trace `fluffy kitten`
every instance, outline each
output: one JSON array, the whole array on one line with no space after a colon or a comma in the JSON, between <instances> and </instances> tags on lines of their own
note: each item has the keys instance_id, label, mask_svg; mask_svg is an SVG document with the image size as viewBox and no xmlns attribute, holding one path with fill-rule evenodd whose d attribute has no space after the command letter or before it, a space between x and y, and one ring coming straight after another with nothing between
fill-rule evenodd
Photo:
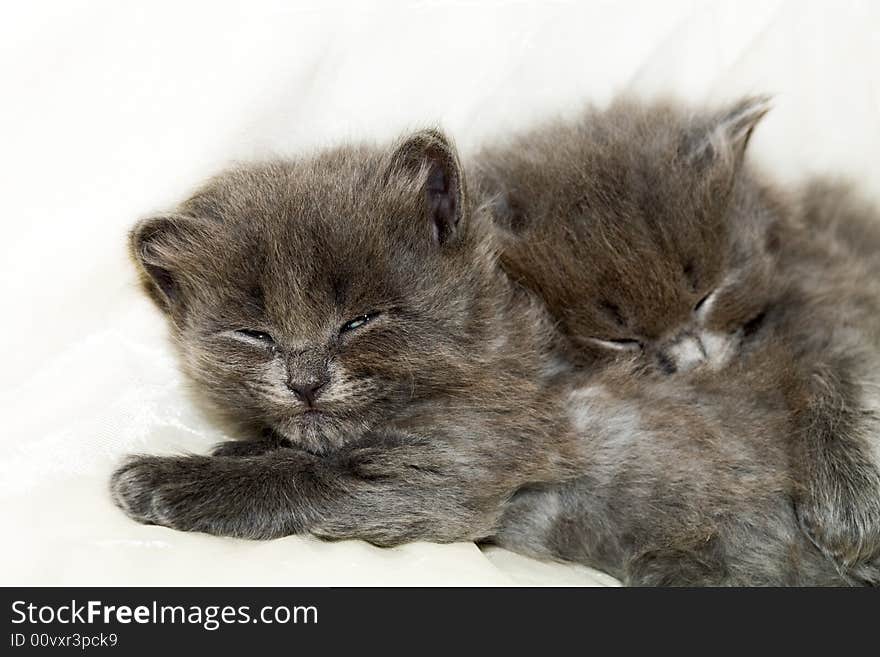
<instances>
[{"instance_id":1,"label":"fluffy kitten","mask_svg":"<svg viewBox=\"0 0 880 657\"><path fill-rule=\"evenodd\" d=\"M502 264L514 279L543 297L569 344L569 357L588 367L625 359L642 378L660 377L681 385L712 385L712 377L727 377L732 366L761 377L774 370L794 422L785 436L766 430L766 441L789 441L799 472L798 510L805 528L821 547L847 566L880 556L880 232L880 216L840 187L816 182L789 196L764 183L743 162L751 131L769 108L766 98L748 99L718 113L691 113L670 105L641 105L622 101L573 123L557 122L481 154L477 167L483 192L493 197L503 240Z\"/></svg>"},{"instance_id":2,"label":"fluffy kitten","mask_svg":"<svg viewBox=\"0 0 880 657\"><path fill-rule=\"evenodd\" d=\"M566 433L548 431L553 394L542 385L547 331L538 306L511 288L495 264L486 216L471 209L455 152L444 137L431 131L415 135L392 150L347 146L306 158L245 166L216 176L172 213L143 220L131 233L131 247L147 289L168 316L183 368L202 393L252 441L219 445L213 457L141 457L132 459L113 476L115 501L134 518L180 529L255 538L267 538L305 531L335 538L356 537L387 545L420 538L447 541L479 538L490 534L501 512L502 501L524 482L571 477L574 447Z\"/></svg>"},{"instance_id":3,"label":"fluffy kitten","mask_svg":"<svg viewBox=\"0 0 880 657\"><path fill-rule=\"evenodd\" d=\"M510 281L498 265L490 216L466 194L463 174L452 145L439 133L424 131L391 149L345 147L307 158L247 166L221 174L169 215L144 220L132 232L131 245L147 288L168 317L184 368L202 392L239 424L249 441L220 445L213 456L134 456L117 470L110 485L117 504L135 519L183 530L255 538L310 532L326 538L362 538L384 546L409 541L492 540L520 551L600 566L633 584L849 583L853 577L839 572L801 533L790 501L794 491L783 446L769 445L752 434L756 426L779 428L790 420L772 386L746 385L719 394L691 389L635 382L628 370L609 367L595 374L560 371L548 349L553 336L541 305Z\"/></svg>"}]
</instances>

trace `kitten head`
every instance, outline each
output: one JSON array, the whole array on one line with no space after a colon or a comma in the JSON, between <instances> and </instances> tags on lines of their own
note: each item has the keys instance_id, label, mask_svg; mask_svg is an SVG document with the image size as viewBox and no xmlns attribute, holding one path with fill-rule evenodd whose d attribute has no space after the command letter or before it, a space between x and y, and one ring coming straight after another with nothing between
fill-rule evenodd
<instances>
[{"instance_id":1,"label":"kitten head","mask_svg":"<svg viewBox=\"0 0 880 657\"><path fill-rule=\"evenodd\" d=\"M132 230L131 247L149 293L169 317L186 370L221 410L242 423L271 429L312 451L328 450L413 404L466 384L467 353L481 353L490 336L494 317L485 288L494 263L484 229L472 219L455 148L441 133L424 130L390 149L345 146L310 158L245 166L217 175L171 214L145 219Z\"/></svg>"},{"instance_id":2,"label":"kitten head","mask_svg":"<svg viewBox=\"0 0 880 657\"><path fill-rule=\"evenodd\" d=\"M591 359L619 355L634 356L640 364L667 374L700 366L722 367L760 324L770 302L770 281L776 241L767 193L751 181L742 164L750 133L769 107L766 99L747 99L719 113L692 116L669 106L643 106L620 103L603 112L592 113L577 128L556 126L524 139L513 161L489 152L482 184L497 195L504 239L502 262L513 277L542 296L579 354Z\"/></svg>"}]
</instances>

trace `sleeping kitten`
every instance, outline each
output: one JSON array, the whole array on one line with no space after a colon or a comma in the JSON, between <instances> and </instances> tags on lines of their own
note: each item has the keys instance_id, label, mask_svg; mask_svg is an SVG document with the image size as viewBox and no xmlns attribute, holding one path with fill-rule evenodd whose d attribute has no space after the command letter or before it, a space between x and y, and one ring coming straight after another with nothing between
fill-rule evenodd
<instances>
[{"instance_id":1,"label":"sleeping kitten","mask_svg":"<svg viewBox=\"0 0 880 657\"><path fill-rule=\"evenodd\" d=\"M136 519L181 529L265 539L305 531L334 538L356 537L387 545L426 537L438 541L471 540L491 534L505 498L525 482L572 476L575 446L566 434L549 430L550 393L542 384L548 330L538 305L512 289L496 266L486 214L470 208L455 150L442 135L429 131L412 136L392 150L347 146L302 159L244 166L216 176L172 213L143 220L131 233L131 247L146 288L168 317L183 368L201 392L251 440L220 445L212 457L136 457L113 475L115 501Z\"/></svg>"},{"instance_id":2,"label":"sleeping kitten","mask_svg":"<svg viewBox=\"0 0 880 657\"><path fill-rule=\"evenodd\" d=\"M792 455L800 467L798 509L804 527L822 548L846 566L880 555L880 276L880 216L839 187L814 183L792 198L762 182L743 162L749 136L769 108L766 98L747 99L719 113L693 114L669 105L616 104L604 112L593 111L575 123L559 122L533 131L481 154L476 167L483 193L493 198L503 243L502 264L515 280L545 300L569 346L569 357L587 368L622 359L643 377L700 385L736 365L763 377L769 367L786 374L779 379L794 421L790 436ZM765 352L772 343L789 350L773 358Z\"/></svg>"},{"instance_id":3,"label":"sleeping kitten","mask_svg":"<svg viewBox=\"0 0 880 657\"><path fill-rule=\"evenodd\" d=\"M541 304L512 283L497 264L494 232L486 209L466 194L463 173L448 139L430 131L412 136L393 149L343 147L308 158L247 166L220 174L172 213L140 222L130 240L147 289L168 317L184 369L207 397L239 424L246 441L220 445L213 456L136 456L117 469L111 484L115 502L137 521L227 536L267 538L305 532L328 538L361 538L383 546L410 541L493 540L513 549L597 565L633 584L851 583L800 531L790 500L794 491L783 446L769 444L753 430L763 425L781 433L789 419L774 385L739 385L721 393L636 382L627 370L610 367L594 374L563 371L553 362L551 326Z\"/></svg>"}]
</instances>

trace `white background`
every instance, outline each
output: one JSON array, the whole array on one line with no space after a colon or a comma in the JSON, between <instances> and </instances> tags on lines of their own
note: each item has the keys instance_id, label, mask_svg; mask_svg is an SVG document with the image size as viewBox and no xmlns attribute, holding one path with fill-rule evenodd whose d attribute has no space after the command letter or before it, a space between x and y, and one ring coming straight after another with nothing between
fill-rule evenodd
<instances>
[{"instance_id":1,"label":"white background","mask_svg":"<svg viewBox=\"0 0 880 657\"><path fill-rule=\"evenodd\" d=\"M125 252L125 232L136 218L173 205L199 180L233 160L289 153L350 138L388 138L410 128L439 124L452 133L465 152L482 140L552 114L571 114L586 102L604 103L617 93L676 96L696 102L718 102L749 93L775 93L775 108L753 138L752 156L781 179L795 179L809 172L829 172L854 178L880 199L880 2L501 2L141 2L99 2L8 2L0 12L0 223L0 307L3 313L0 361L0 527L0 584L400 584L611 583L611 579L582 568L533 562L496 549L483 553L473 545L412 545L384 551L359 542L329 543L297 537L259 544L134 525L110 504L105 485L114 463L130 451L201 450L225 437L197 410L176 370L160 315L138 292Z\"/></svg>"}]
</instances>

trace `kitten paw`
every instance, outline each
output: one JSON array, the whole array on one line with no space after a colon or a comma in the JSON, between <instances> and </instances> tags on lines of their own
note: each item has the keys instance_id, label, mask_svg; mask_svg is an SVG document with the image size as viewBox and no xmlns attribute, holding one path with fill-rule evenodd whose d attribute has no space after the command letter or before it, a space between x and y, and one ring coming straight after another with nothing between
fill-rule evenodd
<instances>
[{"instance_id":1,"label":"kitten paw","mask_svg":"<svg viewBox=\"0 0 880 657\"><path fill-rule=\"evenodd\" d=\"M150 457L136 457L130 457L115 471L110 479L110 493L116 506L123 510L128 517L145 524L154 524L155 515L153 511L153 493L157 485L158 474L154 468L149 467L147 462Z\"/></svg>"},{"instance_id":2,"label":"kitten paw","mask_svg":"<svg viewBox=\"0 0 880 657\"><path fill-rule=\"evenodd\" d=\"M111 494L115 504L131 518L144 524L163 524L164 515L161 509L161 502L157 496L162 482L167 480L167 467L163 467L162 458L143 456L135 456L127 459L112 475L110 485Z\"/></svg>"},{"instance_id":3,"label":"kitten paw","mask_svg":"<svg viewBox=\"0 0 880 657\"><path fill-rule=\"evenodd\" d=\"M284 454L241 458L198 456L177 457L133 456L113 473L110 484L113 500L128 516L140 523L159 525L178 530L254 539L266 539L304 531L304 519L286 490L292 478L303 475L314 462L314 457L286 449Z\"/></svg>"}]
</instances>

